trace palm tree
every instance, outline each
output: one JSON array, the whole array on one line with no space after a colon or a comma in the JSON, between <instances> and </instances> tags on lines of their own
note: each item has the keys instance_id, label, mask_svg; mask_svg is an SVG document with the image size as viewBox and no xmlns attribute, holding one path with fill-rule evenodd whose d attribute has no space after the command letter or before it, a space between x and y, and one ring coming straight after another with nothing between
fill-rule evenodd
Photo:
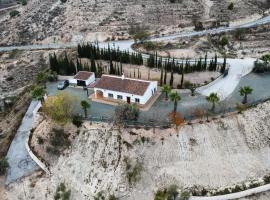
<instances>
[{"instance_id":1,"label":"palm tree","mask_svg":"<svg viewBox=\"0 0 270 200\"><path fill-rule=\"evenodd\" d=\"M85 114L85 118L87 118L87 108L88 110L91 106L87 101L83 100L82 102L81 100L81 106L83 109Z\"/></svg>"},{"instance_id":2,"label":"palm tree","mask_svg":"<svg viewBox=\"0 0 270 200\"><path fill-rule=\"evenodd\" d=\"M190 84L192 85L188 86L188 88L191 92L191 96L195 96L196 85L194 84Z\"/></svg>"},{"instance_id":3,"label":"palm tree","mask_svg":"<svg viewBox=\"0 0 270 200\"><path fill-rule=\"evenodd\" d=\"M244 96L242 103L245 104L247 103L247 96L253 92L253 89L252 88L248 86L243 86L245 87L241 87L239 91L241 96Z\"/></svg>"},{"instance_id":4,"label":"palm tree","mask_svg":"<svg viewBox=\"0 0 270 200\"><path fill-rule=\"evenodd\" d=\"M220 99L217 94L218 93L211 93L210 95L206 97L206 100L210 103L212 103L212 107L211 110L214 111L215 109L216 102L217 104L220 100Z\"/></svg>"},{"instance_id":5,"label":"palm tree","mask_svg":"<svg viewBox=\"0 0 270 200\"><path fill-rule=\"evenodd\" d=\"M162 92L165 93L165 100L168 100L168 95L171 91L171 87L167 85L164 85L162 88Z\"/></svg>"},{"instance_id":6,"label":"palm tree","mask_svg":"<svg viewBox=\"0 0 270 200\"><path fill-rule=\"evenodd\" d=\"M170 100L174 102L174 110L172 111L176 112L177 111L178 101L182 100L181 99L181 97L177 92L174 92L170 93L169 97L170 95Z\"/></svg>"},{"instance_id":7,"label":"palm tree","mask_svg":"<svg viewBox=\"0 0 270 200\"><path fill-rule=\"evenodd\" d=\"M47 72L43 71L41 73L40 71L37 75L36 79L37 83L43 85L46 89L46 81L48 80L48 76Z\"/></svg>"},{"instance_id":8,"label":"palm tree","mask_svg":"<svg viewBox=\"0 0 270 200\"><path fill-rule=\"evenodd\" d=\"M32 94L32 98L38 100L42 101L46 92L45 91L43 87L37 86L33 89Z\"/></svg>"}]
</instances>

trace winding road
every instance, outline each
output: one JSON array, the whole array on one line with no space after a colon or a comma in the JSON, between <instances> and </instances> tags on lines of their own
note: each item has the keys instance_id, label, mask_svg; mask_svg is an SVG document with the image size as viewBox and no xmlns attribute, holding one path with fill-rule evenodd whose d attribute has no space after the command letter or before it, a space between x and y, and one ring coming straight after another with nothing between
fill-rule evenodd
<instances>
[{"instance_id":1,"label":"winding road","mask_svg":"<svg viewBox=\"0 0 270 200\"><path fill-rule=\"evenodd\" d=\"M242 77L246 75L251 72L254 65L255 59L251 58L246 58L244 59L228 59L227 63L230 67L228 75L225 77L221 77L215 81L206 86L197 89L197 93L198 92L206 96L215 91L223 101L225 99L234 91ZM229 31L245 28L255 27L259 25L270 23L270 16L266 16L257 20L236 26L222 27L202 31L184 32L166 36L155 38L149 39L152 41L163 41L170 40L183 37L187 37L200 36L210 34L216 34ZM0 52L7 51L16 50L14 49L23 50L35 50L58 49L77 47L77 43L70 43L68 44L52 44L36 45L16 46L4 47L0 47ZM106 47L109 45L112 47L118 48L123 51L126 50L130 52L135 52L132 48L133 40L125 40L121 41L111 41L99 43L99 47ZM147 58L149 55L143 53L143 58ZM182 59L176 59L176 62L182 62ZM218 62L223 63L223 59L218 59Z\"/></svg>"}]
</instances>

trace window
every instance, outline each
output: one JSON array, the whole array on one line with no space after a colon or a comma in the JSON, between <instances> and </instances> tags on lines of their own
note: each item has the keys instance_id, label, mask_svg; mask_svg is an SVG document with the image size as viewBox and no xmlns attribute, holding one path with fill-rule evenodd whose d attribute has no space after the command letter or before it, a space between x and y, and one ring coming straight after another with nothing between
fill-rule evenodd
<instances>
[{"instance_id":1,"label":"window","mask_svg":"<svg viewBox=\"0 0 270 200\"><path fill-rule=\"evenodd\" d=\"M121 95L117 95L117 99L122 100L123 98L123 96Z\"/></svg>"},{"instance_id":2,"label":"window","mask_svg":"<svg viewBox=\"0 0 270 200\"><path fill-rule=\"evenodd\" d=\"M108 96L110 98L114 98L114 95L111 93L109 93Z\"/></svg>"},{"instance_id":3,"label":"window","mask_svg":"<svg viewBox=\"0 0 270 200\"><path fill-rule=\"evenodd\" d=\"M140 103L140 99L139 98L135 98L135 102L138 103Z\"/></svg>"}]
</instances>

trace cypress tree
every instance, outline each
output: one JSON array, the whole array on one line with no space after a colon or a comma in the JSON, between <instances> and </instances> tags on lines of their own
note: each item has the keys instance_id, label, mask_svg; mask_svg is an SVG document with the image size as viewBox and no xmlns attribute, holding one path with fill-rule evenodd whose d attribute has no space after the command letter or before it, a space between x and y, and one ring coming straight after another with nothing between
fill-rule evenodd
<instances>
[{"instance_id":1,"label":"cypress tree","mask_svg":"<svg viewBox=\"0 0 270 200\"><path fill-rule=\"evenodd\" d=\"M215 58L214 61L215 59L214 64L214 71L218 70L217 69L217 54L215 54Z\"/></svg>"},{"instance_id":2,"label":"cypress tree","mask_svg":"<svg viewBox=\"0 0 270 200\"><path fill-rule=\"evenodd\" d=\"M160 82L160 86L164 85L163 84L163 65L161 63L161 71Z\"/></svg>"},{"instance_id":3,"label":"cypress tree","mask_svg":"<svg viewBox=\"0 0 270 200\"><path fill-rule=\"evenodd\" d=\"M167 84L167 70L168 60L165 64L165 69L164 67L165 71L164 78L164 82L162 83Z\"/></svg>"},{"instance_id":4,"label":"cypress tree","mask_svg":"<svg viewBox=\"0 0 270 200\"><path fill-rule=\"evenodd\" d=\"M91 70L89 71L96 73L97 70L95 61L92 55L91 62Z\"/></svg>"},{"instance_id":5,"label":"cypress tree","mask_svg":"<svg viewBox=\"0 0 270 200\"><path fill-rule=\"evenodd\" d=\"M223 64L220 71L221 74L224 74L226 69L226 55L225 55Z\"/></svg>"},{"instance_id":6,"label":"cypress tree","mask_svg":"<svg viewBox=\"0 0 270 200\"><path fill-rule=\"evenodd\" d=\"M205 55L204 67L204 71L207 70L207 52Z\"/></svg>"},{"instance_id":7,"label":"cypress tree","mask_svg":"<svg viewBox=\"0 0 270 200\"><path fill-rule=\"evenodd\" d=\"M170 63L171 71L170 83L171 89L173 87L174 75L174 69L173 71L174 67L175 64L173 63L175 63L174 58L171 64Z\"/></svg>"},{"instance_id":8,"label":"cypress tree","mask_svg":"<svg viewBox=\"0 0 270 200\"><path fill-rule=\"evenodd\" d=\"M183 88L184 78L184 70L182 70L181 82L180 86L181 90Z\"/></svg>"}]
</instances>

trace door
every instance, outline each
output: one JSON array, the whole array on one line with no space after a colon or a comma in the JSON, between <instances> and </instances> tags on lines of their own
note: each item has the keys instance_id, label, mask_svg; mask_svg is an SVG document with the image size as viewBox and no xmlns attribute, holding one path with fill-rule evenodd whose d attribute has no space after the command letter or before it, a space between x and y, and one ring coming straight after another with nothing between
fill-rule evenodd
<instances>
[{"instance_id":1,"label":"door","mask_svg":"<svg viewBox=\"0 0 270 200\"><path fill-rule=\"evenodd\" d=\"M130 104L131 102L131 98L129 97L127 97L127 103Z\"/></svg>"}]
</instances>

